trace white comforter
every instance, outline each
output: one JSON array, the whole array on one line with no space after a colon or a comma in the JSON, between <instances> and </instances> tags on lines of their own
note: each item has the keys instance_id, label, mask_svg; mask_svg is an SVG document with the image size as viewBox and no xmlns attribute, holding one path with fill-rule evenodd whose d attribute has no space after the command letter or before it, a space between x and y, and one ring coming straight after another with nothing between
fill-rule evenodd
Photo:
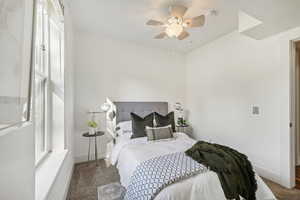
<instances>
[{"instance_id":1,"label":"white comforter","mask_svg":"<svg viewBox=\"0 0 300 200\"><path fill-rule=\"evenodd\" d=\"M153 142L148 142L146 137L143 138L131 139L129 134L119 137L113 150L111 156L111 160L112 164L116 164L119 171L121 182L122 185L127 188L130 178L138 165L145 160L159 156L177 152L182 152L190 148L196 141L190 138L185 133L175 133L175 139L165 140ZM214 172L210 171L205 173L194 176L171 185L165 188L156 196L155 200L226 200L217 175ZM275 200L274 196L270 190L259 176L256 176L258 187L256 194L258 200Z\"/></svg>"}]
</instances>

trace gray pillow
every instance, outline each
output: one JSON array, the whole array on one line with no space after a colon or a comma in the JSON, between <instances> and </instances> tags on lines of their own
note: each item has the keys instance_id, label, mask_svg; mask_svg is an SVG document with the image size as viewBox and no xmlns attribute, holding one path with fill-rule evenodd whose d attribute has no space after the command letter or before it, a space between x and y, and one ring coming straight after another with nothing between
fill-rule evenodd
<instances>
[{"instance_id":1,"label":"gray pillow","mask_svg":"<svg viewBox=\"0 0 300 200\"><path fill-rule=\"evenodd\" d=\"M145 131L146 126L153 127L154 113L151 113L143 118L134 113L131 113L132 129L133 135L132 133L131 139L142 137L146 137L146 129Z\"/></svg>"},{"instance_id":2,"label":"gray pillow","mask_svg":"<svg viewBox=\"0 0 300 200\"><path fill-rule=\"evenodd\" d=\"M157 127L164 127L170 125L172 126L173 133L174 132L176 131L175 127L174 112L171 112L166 115L165 116L160 114L156 112L155 113L155 119Z\"/></svg>"},{"instance_id":3,"label":"gray pillow","mask_svg":"<svg viewBox=\"0 0 300 200\"><path fill-rule=\"evenodd\" d=\"M150 127L146 126L146 132L148 140L149 141L159 140L172 138L174 137L173 134L172 126L170 125L163 127Z\"/></svg>"}]
</instances>

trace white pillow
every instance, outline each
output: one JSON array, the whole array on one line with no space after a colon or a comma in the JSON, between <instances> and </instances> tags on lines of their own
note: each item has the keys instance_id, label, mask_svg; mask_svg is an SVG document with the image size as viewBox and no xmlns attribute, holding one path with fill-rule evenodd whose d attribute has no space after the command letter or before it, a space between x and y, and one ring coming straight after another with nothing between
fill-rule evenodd
<instances>
[{"instance_id":1,"label":"white pillow","mask_svg":"<svg viewBox=\"0 0 300 200\"><path fill-rule=\"evenodd\" d=\"M125 121L118 123L117 128L118 130L119 128L118 133L120 134L131 133L132 131L132 121Z\"/></svg>"}]
</instances>

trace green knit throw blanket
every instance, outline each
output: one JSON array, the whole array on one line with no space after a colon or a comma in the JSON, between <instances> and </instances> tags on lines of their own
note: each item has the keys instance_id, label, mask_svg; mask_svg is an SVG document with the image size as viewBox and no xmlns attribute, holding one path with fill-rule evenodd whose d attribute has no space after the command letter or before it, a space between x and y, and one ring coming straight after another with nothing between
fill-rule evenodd
<instances>
[{"instance_id":1,"label":"green knit throw blanket","mask_svg":"<svg viewBox=\"0 0 300 200\"><path fill-rule=\"evenodd\" d=\"M194 146L185 152L185 153L199 163L204 165L217 174L221 184L222 188L227 199L233 199L240 200L240 196L247 200L256 200L255 193L257 189L257 184L252 166L246 155L242 154L235 150L226 146L204 142L205 141L198 141Z\"/></svg>"}]
</instances>

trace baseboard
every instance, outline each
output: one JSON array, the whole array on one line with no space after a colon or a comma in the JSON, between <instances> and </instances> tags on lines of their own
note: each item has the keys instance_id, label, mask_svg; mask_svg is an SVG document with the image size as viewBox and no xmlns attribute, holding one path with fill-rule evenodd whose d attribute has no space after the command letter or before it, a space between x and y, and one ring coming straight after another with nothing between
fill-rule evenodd
<instances>
[{"instance_id":1,"label":"baseboard","mask_svg":"<svg viewBox=\"0 0 300 200\"><path fill-rule=\"evenodd\" d=\"M275 173L270 170L268 170L259 166L254 164L254 166L253 166L258 175L274 182L280 184L281 180L280 177L281 176Z\"/></svg>"}]
</instances>

